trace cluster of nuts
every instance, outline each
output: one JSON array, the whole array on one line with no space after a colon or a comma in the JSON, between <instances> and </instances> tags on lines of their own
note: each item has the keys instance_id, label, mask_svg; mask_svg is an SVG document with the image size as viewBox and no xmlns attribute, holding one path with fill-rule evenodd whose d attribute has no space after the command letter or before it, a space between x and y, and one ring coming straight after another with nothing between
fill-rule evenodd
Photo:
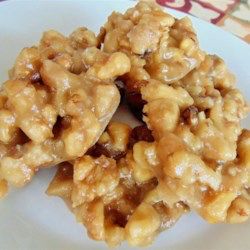
<instances>
[{"instance_id":1,"label":"cluster of nuts","mask_svg":"<svg viewBox=\"0 0 250 250\"><path fill-rule=\"evenodd\" d=\"M151 131L142 126L137 127L132 130L129 126L121 123L111 122L93 149L72 164L62 164L59 168L47 191L47 194L62 197L72 209L78 221L86 226L90 238L106 241L109 246L116 246L126 239L132 246L141 246L150 244L158 233L174 225L181 215L192 209L197 211L204 219L211 223L225 222L230 223L240 223L246 221L250 215L250 199L248 191L250 178L250 159L248 154L250 147L250 131L244 130L239 140L237 160L227 163L223 168L217 169L188 149L184 141L172 133L166 133L159 141L151 141Z\"/></svg>"},{"instance_id":2,"label":"cluster of nuts","mask_svg":"<svg viewBox=\"0 0 250 250\"><path fill-rule=\"evenodd\" d=\"M7 193L7 182L19 187L28 182L39 167L46 167L60 163L57 173L48 188L47 194L62 197L70 206L78 221L86 226L89 236L96 240L104 240L111 246L115 246L126 240L133 246L149 245L157 234L173 225L179 217L190 209L195 211L210 223L242 223L250 217L250 130L240 128L240 121L246 116L249 109L240 91L236 89L234 76L228 70L223 60L216 56L207 54L200 49L195 32L188 18L177 20L151 3L141 1L124 14L113 12L97 37L90 31L84 28L78 29L67 38L52 30L45 33L38 47L24 49L18 57L15 65L10 74L10 79L3 86L0 95L0 197ZM143 120L144 125L132 129L128 125L117 122L109 122L119 103L120 97L114 81L123 82L126 100L138 117Z\"/></svg>"},{"instance_id":3,"label":"cluster of nuts","mask_svg":"<svg viewBox=\"0 0 250 250\"><path fill-rule=\"evenodd\" d=\"M137 246L141 246L150 244L156 235L163 230L173 225L183 213L187 212L188 208L184 203L177 200L170 205L164 199L166 194L159 184L152 167L157 165L158 161L154 158L155 154L155 145L152 141L151 132L145 127L141 126L137 127L132 130L128 125L116 122L111 122L94 147L88 154L78 159L72 164L62 164L59 168L56 175L47 190L47 194L58 196L64 199L71 207L78 221L86 226L89 236L96 240L104 240L111 246L115 246L126 240L132 245ZM100 156L96 154L102 152Z\"/></svg>"},{"instance_id":4,"label":"cluster of nuts","mask_svg":"<svg viewBox=\"0 0 250 250\"><path fill-rule=\"evenodd\" d=\"M99 43L94 33L84 28L79 28L71 34L68 38L55 31L45 32L38 46L23 49L17 58L14 66L10 73L10 79L4 83L0 93L0 161L1 197L7 192L7 183L19 187L29 182L36 171L41 167L48 167L67 160L72 160L83 155L99 138L119 104L120 98L119 92L114 83L114 79L130 70L130 62L127 56L120 52L109 54L98 50Z\"/></svg>"},{"instance_id":5,"label":"cluster of nuts","mask_svg":"<svg viewBox=\"0 0 250 250\"><path fill-rule=\"evenodd\" d=\"M125 14L113 13L109 18L102 30L104 47L104 51L121 51L127 54L131 60L132 70L123 77L127 92L134 91L140 94L143 104L144 120L154 136L156 150L151 152L151 156L159 161L156 165L161 167L156 169L157 175L161 177L161 182L166 186L183 202L210 222L237 222L236 215L239 210L238 222L245 220L249 217L250 202L246 199L250 185L248 164L245 160L250 153L248 143L249 131L241 129L240 122L246 115L249 109L240 91L236 89L234 76L228 71L223 60L216 56L207 55L200 50L197 39L191 23L187 18L176 20L156 7L145 2L141 2L134 8L129 9ZM155 163L151 163L148 169L155 174Z\"/></svg>"}]
</instances>

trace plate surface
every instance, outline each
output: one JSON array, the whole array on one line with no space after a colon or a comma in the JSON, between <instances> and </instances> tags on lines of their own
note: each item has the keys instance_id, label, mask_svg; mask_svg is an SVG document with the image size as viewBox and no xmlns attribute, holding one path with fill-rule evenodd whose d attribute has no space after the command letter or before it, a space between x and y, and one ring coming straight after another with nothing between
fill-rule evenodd
<instances>
[{"instance_id":1,"label":"plate surface","mask_svg":"<svg viewBox=\"0 0 250 250\"><path fill-rule=\"evenodd\" d=\"M108 249L105 244L88 239L85 229L81 225L76 223L74 217L60 199L46 196L44 192L56 169L41 170L31 184L20 190L12 190L8 197L0 202L0 249L5 250L19 249L24 250L45 250L71 250ZM23 47L32 45L38 42L43 31L50 29L55 29L65 34L69 33L79 26L85 26L97 32L108 16L113 10L122 11L133 5L133 1L112 0L70 1L37 1L9 1L0 3L0 82L7 80L7 71L13 64L18 53ZM238 225L209 225L193 213L181 218L179 222L171 229L160 234L152 246L143 249L194 250L220 250L224 249L231 250L244 250L250 249L250 223ZM237 76L239 88L243 91L246 98L250 101L250 46L232 35L206 22L191 17L198 34L202 48L212 54L217 54L223 58L229 67ZM186 15L169 9L168 12L178 17ZM245 127L249 128L250 118L244 122ZM124 244L118 249L129 249L128 245Z\"/></svg>"}]
</instances>

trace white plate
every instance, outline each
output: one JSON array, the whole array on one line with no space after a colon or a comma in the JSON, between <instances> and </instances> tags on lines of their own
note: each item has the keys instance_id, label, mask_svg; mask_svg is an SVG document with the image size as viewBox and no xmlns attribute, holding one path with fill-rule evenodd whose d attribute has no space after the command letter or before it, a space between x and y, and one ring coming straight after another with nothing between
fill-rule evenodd
<instances>
[{"instance_id":1,"label":"white plate","mask_svg":"<svg viewBox=\"0 0 250 250\"><path fill-rule=\"evenodd\" d=\"M87 238L85 229L75 222L75 218L60 199L47 197L44 192L54 172L54 169L40 171L31 184L22 189L12 191L7 198L0 202L0 250L16 249L25 250L40 250L44 249L48 250L107 249L104 243L95 242ZM135 2L114 0L100 1L39 1L8 1L0 3L0 83L7 79L7 71L13 64L18 53L23 47L32 45L40 39L42 32L52 28L67 34L77 27L86 26L96 31L103 24L107 17L113 10L124 11L127 7L132 6ZM188 250L220 250L224 249L231 250L245 250L250 249L250 224L232 225L210 225L192 213L180 219L176 226L160 235L149 249ZM243 91L247 99L250 100L250 46L230 34L225 32L218 28L190 16L198 33L202 48L211 53L215 53L224 58L230 68L237 76L239 88ZM184 14L171 10L167 10L172 14L178 17L184 16ZM130 249L124 243L119 249Z\"/></svg>"}]
</instances>

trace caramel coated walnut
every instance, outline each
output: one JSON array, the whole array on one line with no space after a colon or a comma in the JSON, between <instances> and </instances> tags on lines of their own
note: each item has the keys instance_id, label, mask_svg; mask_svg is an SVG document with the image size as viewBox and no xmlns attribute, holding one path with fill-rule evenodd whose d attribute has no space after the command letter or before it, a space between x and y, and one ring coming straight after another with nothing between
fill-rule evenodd
<instances>
[{"instance_id":1,"label":"caramel coated walnut","mask_svg":"<svg viewBox=\"0 0 250 250\"><path fill-rule=\"evenodd\" d=\"M128 10L123 14L115 12L110 15L106 23L102 28L100 33L103 40L103 50L107 52L115 52L120 51L126 53L130 59L131 63L131 69L128 73L121 77L125 84L126 99L132 111L138 119L142 120L142 115L143 107L146 103L145 98L141 98L140 89L148 83L152 79L157 79L162 83L173 84L185 77L189 73L200 65L204 59L205 55L199 47L198 40L190 20L186 18L178 20L166 13L155 4L142 1L134 7Z\"/></svg>"},{"instance_id":2,"label":"caramel coated walnut","mask_svg":"<svg viewBox=\"0 0 250 250\"><path fill-rule=\"evenodd\" d=\"M171 200L180 200L196 211L206 220L211 223L227 222L231 223L242 222L248 218L248 198L242 198L242 194L246 193L246 189L249 185L249 171L248 164L244 160L248 154L248 131L242 130L240 120L247 115L248 107L241 93L235 87L234 78L221 59L216 56L206 55L200 65L178 81L174 82L170 85L166 85L151 78L141 89L142 99L148 103L144 106L144 120L152 131L155 139L156 154L159 161L157 166L156 176L160 176L159 180L170 194L174 194ZM236 211L242 207L242 215L238 216ZM153 168L154 164L150 164L149 168ZM165 174L162 178L162 170Z\"/></svg>"},{"instance_id":3,"label":"caramel coated walnut","mask_svg":"<svg viewBox=\"0 0 250 250\"><path fill-rule=\"evenodd\" d=\"M25 48L20 53L13 68L10 73L10 79L4 83L1 90L0 121L0 178L12 185L20 187L29 182L36 171L41 167L48 167L67 160L72 160L83 155L99 138L118 106L120 99L119 92L114 83L115 78L126 73L130 70L130 62L128 57L120 52L111 54L105 53L96 48L98 41L93 32L83 28L79 28L71 34L68 38L55 31L45 32L38 47Z\"/></svg>"},{"instance_id":4,"label":"caramel coated walnut","mask_svg":"<svg viewBox=\"0 0 250 250\"><path fill-rule=\"evenodd\" d=\"M113 159L117 160L123 157L124 157L128 149L129 144L131 135L131 129L127 124L123 124L118 122L110 122L110 123L107 127L106 131L102 134L97 142L88 152L88 154L94 157L99 157L102 155L104 155L110 158L115 158Z\"/></svg>"},{"instance_id":5,"label":"caramel coated walnut","mask_svg":"<svg viewBox=\"0 0 250 250\"><path fill-rule=\"evenodd\" d=\"M115 53L120 52L126 53L131 62L131 70L118 79L124 82L126 94L131 106L143 108L143 118L147 126L147 134L150 129L153 136L135 136L136 130L132 131L130 135L131 142L128 146L123 133L113 133L117 141L122 141L126 152L117 157L111 153L111 157L117 159L112 177L107 168L107 177L113 178L113 188L107 189L105 184L102 189L108 193L95 192L96 186L89 192L91 199L84 198L74 209L77 220L85 225L90 236L97 240L104 240L111 246L117 245L124 240L135 246L149 244L158 233L174 224L182 214L190 208L210 223L239 223L249 219L249 190L250 186L249 155L249 131L241 129L240 122L247 114L249 108L240 91L236 89L234 76L230 73L222 59L217 56L206 55L199 47L196 35L188 18L177 20L150 3L141 2L123 14L113 13L102 29L99 38L103 43L103 51ZM79 177L84 176L85 171L91 175L92 168L97 170L94 155L88 158L84 171L78 171ZM106 131L97 143L103 145L107 142L110 147L108 154L114 150L110 134ZM93 52L90 57L84 57L86 62L96 62L94 58L98 51L89 49ZM72 206L74 202L69 191L69 202ZM99 170L101 181L103 176L103 170ZM86 186L85 186L79 193L85 194ZM72 180L77 187L77 182Z\"/></svg>"},{"instance_id":6,"label":"caramel coated walnut","mask_svg":"<svg viewBox=\"0 0 250 250\"><path fill-rule=\"evenodd\" d=\"M115 12L110 15L106 23L101 30L102 34L105 34L103 38L104 50L108 52L122 51L131 57L132 69L127 75L126 82L128 83L147 80L151 77L167 83L172 83L182 78L199 65L204 58L204 53L200 50L197 38L191 22L187 17L178 20L166 13L155 4L142 1L134 7L128 10L123 14Z\"/></svg>"},{"instance_id":7,"label":"caramel coated walnut","mask_svg":"<svg viewBox=\"0 0 250 250\"><path fill-rule=\"evenodd\" d=\"M73 165L65 165L59 168L57 173L48 188L47 193L50 195L60 196L71 206L72 210L76 217L77 221L85 225L89 236L96 240L103 240L107 242L109 246L118 246L122 241L127 240L130 245L137 246L142 246L150 244L159 232L168 228L174 224L182 214L186 212L187 208L176 200L171 204L166 203L166 196L159 185L155 176L153 166L157 166L155 147L154 143L145 142L149 135L145 136L145 128L138 127L132 131L127 125L116 122L111 122L106 130L100 138L97 144L102 144L109 143L109 150L120 149L126 150L125 152L126 156L116 161L103 155L99 157L88 156L84 156L76 160ZM133 135L133 139L139 140L140 135L144 141L140 141L134 144L132 152L128 147L128 138Z\"/></svg>"},{"instance_id":8,"label":"caramel coated walnut","mask_svg":"<svg viewBox=\"0 0 250 250\"><path fill-rule=\"evenodd\" d=\"M153 131L154 137L160 137L166 132L173 131L183 138L186 143L190 145L192 149L198 153L203 152L203 157L214 160L225 161L235 159L236 155L237 141L242 129L240 125L240 120L246 116L249 109L240 91L235 88L234 78L221 59L215 56L207 55L199 67L190 72L187 76L169 86L161 83L152 79L148 80L141 88L142 99L147 102L144 108L145 115L144 120ZM185 128L180 124L184 122L188 125ZM175 107L177 103L181 113ZM221 85L218 88L219 81Z\"/></svg>"},{"instance_id":9,"label":"caramel coated walnut","mask_svg":"<svg viewBox=\"0 0 250 250\"><path fill-rule=\"evenodd\" d=\"M163 167L166 176L163 182L179 199L195 210L206 220L211 223L227 222L230 223L239 223L245 221L249 217L248 208L249 196L241 197L247 193L245 188L249 186L249 169L247 164L241 164L243 155L239 155L235 160L224 163L220 162L220 166L217 162L202 160L197 154L199 151L194 150L195 154L185 150L189 144L184 144L180 138L169 134L166 138L161 139L157 148L158 155L160 163ZM238 141L239 149L249 139L246 130ZM239 211L242 206L242 214L237 216L237 208ZM191 169L186 169L190 163ZM249 149L245 147L244 151Z\"/></svg>"},{"instance_id":10,"label":"caramel coated walnut","mask_svg":"<svg viewBox=\"0 0 250 250\"><path fill-rule=\"evenodd\" d=\"M91 195L93 190L97 195L95 186L87 193L92 197L89 203L85 196L80 206L75 206L74 211L79 221L85 224L92 238L99 240L104 240L111 245L116 245L125 239L132 245L142 245L149 244L158 232L171 226L187 209L187 205L196 211L209 222L214 223L220 222L239 223L245 221L249 216L249 196L245 188L250 186L249 177L249 171L247 159L249 131L245 130L238 141L238 159L234 162L229 162L219 167L211 161L202 160L194 149L192 154L188 149L188 144L179 136L169 132L159 140L150 143L140 141L134 144L132 152L128 151L126 157L121 159L117 162L116 169L112 171L114 184L110 179L109 184L110 190L105 194L106 186L101 187L103 192L96 196ZM78 162L85 162L80 169L76 163L73 168L77 178L73 180L75 186L79 189L78 180L84 180L96 165L96 159L85 157ZM121 131L124 126L117 123L115 126L110 126L111 130ZM51 192L51 188L56 182L57 176L48 191L54 195L61 195L61 191ZM104 142L108 137L105 131L100 140ZM78 194L84 194L89 185ZM134 230L139 230L141 234L133 234ZM118 138L121 133L112 133ZM116 172L119 171L118 183ZM63 191L66 187L61 183ZM58 185L56 185L54 190L58 190ZM105 176L109 178L111 173ZM137 220L138 215L141 219ZM103 172L99 170L100 175Z\"/></svg>"},{"instance_id":11,"label":"caramel coated walnut","mask_svg":"<svg viewBox=\"0 0 250 250\"><path fill-rule=\"evenodd\" d=\"M78 222L84 224L90 237L96 240L104 240L111 246L118 246L122 241L127 240L131 246L141 246L150 244L158 233L174 224L178 219L186 210L184 207L175 206L170 208L166 204L155 202L148 203L143 200L150 191L154 189L157 184L154 180L137 185L134 180L129 167L123 162L115 164L115 161L104 156L95 159L89 156L85 156L79 159L73 167L75 176L70 179L65 168L59 168L57 173L50 185L47 191L48 194L62 197L72 208ZM69 173L72 169L72 166L67 166ZM140 232L134 235L134 231ZM62 180L63 176L65 176L65 181Z\"/></svg>"}]
</instances>

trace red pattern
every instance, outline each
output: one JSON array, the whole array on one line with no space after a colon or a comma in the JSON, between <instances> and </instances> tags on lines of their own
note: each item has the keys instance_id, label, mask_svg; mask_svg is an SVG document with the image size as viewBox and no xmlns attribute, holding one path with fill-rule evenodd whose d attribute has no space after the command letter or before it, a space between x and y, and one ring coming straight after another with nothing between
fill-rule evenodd
<instances>
[{"instance_id":1,"label":"red pattern","mask_svg":"<svg viewBox=\"0 0 250 250\"><path fill-rule=\"evenodd\" d=\"M241 0L235 0L235 2L229 5L227 9L223 11L217 8L210 3L209 2L207 3L202 2L198 0L190 0L198 3L205 8L210 9L220 14L217 18L211 20L211 22L215 24L219 22L226 14L227 12L228 11L234 8L240 1Z\"/></svg>"},{"instance_id":2,"label":"red pattern","mask_svg":"<svg viewBox=\"0 0 250 250\"><path fill-rule=\"evenodd\" d=\"M184 6L180 7L181 8L175 7L173 7L167 4L170 2L171 3L175 2L175 0L156 0L157 3L163 6L166 6L170 8L178 10L184 12L188 13L191 8L191 4L190 1L186 0L185 1L185 2Z\"/></svg>"},{"instance_id":3,"label":"red pattern","mask_svg":"<svg viewBox=\"0 0 250 250\"><path fill-rule=\"evenodd\" d=\"M210 20L212 23L216 24L226 15L227 11L232 10L235 6L239 4L240 0L235 0L233 4L229 5L227 9L223 11L213 6L209 1L206 4L204 1L196 0L185 0L185 4L181 7L174 7L168 4L169 3L173 3L176 1L174 0L156 0L157 3L161 5L184 12L189 13L189 12L192 7L192 2L195 2L202 6L203 8L211 10L217 13L218 13L218 17L215 18Z\"/></svg>"}]
</instances>

